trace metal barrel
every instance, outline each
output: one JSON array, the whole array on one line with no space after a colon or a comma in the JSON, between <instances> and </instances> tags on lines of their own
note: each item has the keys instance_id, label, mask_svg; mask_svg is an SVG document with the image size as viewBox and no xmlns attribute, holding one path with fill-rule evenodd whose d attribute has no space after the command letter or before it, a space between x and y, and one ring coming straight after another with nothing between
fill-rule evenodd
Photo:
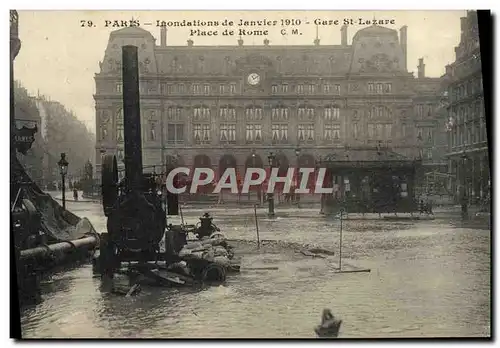
<instances>
[{"instance_id":1,"label":"metal barrel","mask_svg":"<svg viewBox=\"0 0 500 348\"><path fill-rule=\"evenodd\" d=\"M133 191L141 188L142 183L142 149L141 130L140 107L139 73L138 68L138 47L129 45L123 46L122 51L123 106L124 120L124 147L125 169L125 177L127 189Z\"/></svg>"},{"instance_id":2,"label":"metal barrel","mask_svg":"<svg viewBox=\"0 0 500 348\"><path fill-rule=\"evenodd\" d=\"M46 258L50 257L52 253L57 252L69 252L74 249L79 251L87 249L92 249L98 246L99 239L96 235L87 237L71 241L60 242L46 246L42 246L29 249L21 250L19 256L20 260L24 260L36 258Z\"/></svg>"}]
</instances>

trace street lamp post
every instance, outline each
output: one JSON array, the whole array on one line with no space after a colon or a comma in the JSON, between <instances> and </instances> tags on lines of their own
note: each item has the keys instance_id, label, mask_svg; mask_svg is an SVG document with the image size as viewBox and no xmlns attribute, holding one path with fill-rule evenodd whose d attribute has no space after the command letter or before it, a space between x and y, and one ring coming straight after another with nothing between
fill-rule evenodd
<instances>
[{"instance_id":1,"label":"street lamp post","mask_svg":"<svg viewBox=\"0 0 500 348\"><path fill-rule=\"evenodd\" d=\"M251 153L252 163L252 168L255 168L256 164L256 154L255 149L252 149L252 155ZM258 189L257 192L257 196L259 206L261 203L261 189ZM248 200L250 200L250 190L248 193Z\"/></svg>"},{"instance_id":2,"label":"street lamp post","mask_svg":"<svg viewBox=\"0 0 500 348\"><path fill-rule=\"evenodd\" d=\"M275 216L274 207L274 196L273 192L269 192L268 195L268 217L272 218L273 217ZM268 159L270 170L270 176L271 174L275 158L275 156L271 151L269 155L268 154Z\"/></svg>"},{"instance_id":3,"label":"street lamp post","mask_svg":"<svg viewBox=\"0 0 500 348\"><path fill-rule=\"evenodd\" d=\"M62 182L62 199L63 209L66 209L65 192L65 177L67 173L68 165L69 164L66 159L66 155L65 153L61 153L61 157L58 163L60 171Z\"/></svg>"},{"instance_id":4,"label":"street lamp post","mask_svg":"<svg viewBox=\"0 0 500 348\"><path fill-rule=\"evenodd\" d=\"M325 195L324 193L321 193L320 200L320 214L324 214ZM320 154L316 160L316 170L319 170L322 164L322 158ZM318 184L316 181L316 185Z\"/></svg>"},{"instance_id":5,"label":"street lamp post","mask_svg":"<svg viewBox=\"0 0 500 348\"><path fill-rule=\"evenodd\" d=\"M417 137L417 144L418 149L417 160L421 164L423 164L423 145L422 143L423 139L421 134L419 133ZM418 177L419 185L419 191L421 200L424 194L423 189L423 187L422 168L419 167L419 172L417 173Z\"/></svg>"},{"instance_id":6,"label":"street lamp post","mask_svg":"<svg viewBox=\"0 0 500 348\"><path fill-rule=\"evenodd\" d=\"M301 148L299 147L298 147L295 149L295 153L297 161L297 166L296 170L299 170L299 157L301 152ZM300 208L300 203L299 194L294 192L293 198L294 198L297 203L297 207ZM300 174L300 170L297 175L296 174L298 188L299 186L300 188L300 184L302 177ZM297 188L296 186L295 190Z\"/></svg>"},{"instance_id":7,"label":"street lamp post","mask_svg":"<svg viewBox=\"0 0 500 348\"><path fill-rule=\"evenodd\" d=\"M468 208L467 195L467 191L466 187L467 183L466 173L465 173L467 166L467 161L468 159L466 154L464 150L462 156L462 178L463 176L462 183L463 189L462 196L461 211L462 215L462 219L464 219L464 220L468 218Z\"/></svg>"}]
</instances>

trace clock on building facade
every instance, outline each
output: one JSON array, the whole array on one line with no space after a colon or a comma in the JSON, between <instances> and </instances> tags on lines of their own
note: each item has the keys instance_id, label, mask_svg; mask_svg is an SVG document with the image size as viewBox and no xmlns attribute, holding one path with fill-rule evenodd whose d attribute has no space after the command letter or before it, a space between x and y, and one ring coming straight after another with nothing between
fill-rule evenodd
<instances>
[{"instance_id":1,"label":"clock on building facade","mask_svg":"<svg viewBox=\"0 0 500 348\"><path fill-rule=\"evenodd\" d=\"M257 73L250 73L247 78L247 81L249 85L255 86L257 85L261 82L261 78L259 74Z\"/></svg>"}]
</instances>

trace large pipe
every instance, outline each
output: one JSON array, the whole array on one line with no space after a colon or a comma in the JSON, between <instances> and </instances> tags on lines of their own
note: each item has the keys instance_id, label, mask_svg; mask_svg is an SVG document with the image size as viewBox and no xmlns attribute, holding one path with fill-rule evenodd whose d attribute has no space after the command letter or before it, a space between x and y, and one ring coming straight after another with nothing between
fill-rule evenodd
<instances>
[{"instance_id":1,"label":"large pipe","mask_svg":"<svg viewBox=\"0 0 500 348\"><path fill-rule=\"evenodd\" d=\"M142 185L142 149L141 130L140 107L139 79L138 64L138 48L135 46L123 46L122 51L123 106L124 118L124 146L125 168L125 176L127 191L139 190Z\"/></svg>"},{"instance_id":2,"label":"large pipe","mask_svg":"<svg viewBox=\"0 0 500 348\"><path fill-rule=\"evenodd\" d=\"M79 251L92 249L96 247L99 243L99 239L96 235L87 237L71 241L67 241L53 244L45 246L41 246L33 248L20 251L20 259L25 260L37 258L43 258L41 259L49 258L54 253L64 253L69 252L73 250Z\"/></svg>"}]
</instances>

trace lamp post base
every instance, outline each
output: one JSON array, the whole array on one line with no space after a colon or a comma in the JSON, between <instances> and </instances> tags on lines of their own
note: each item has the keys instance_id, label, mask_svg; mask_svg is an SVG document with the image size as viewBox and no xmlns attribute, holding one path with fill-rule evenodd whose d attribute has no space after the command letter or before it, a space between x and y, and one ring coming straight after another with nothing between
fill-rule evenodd
<instances>
[{"instance_id":1,"label":"lamp post base","mask_svg":"<svg viewBox=\"0 0 500 348\"><path fill-rule=\"evenodd\" d=\"M463 203L461 207L461 212L462 218L463 220L467 220L469 216L468 215L468 209L467 204Z\"/></svg>"},{"instance_id":2,"label":"lamp post base","mask_svg":"<svg viewBox=\"0 0 500 348\"><path fill-rule=\"evenodd\" d=\"M268 199L268 205L269 203L268 210L268 216L269 218L273 218L275 216L274 205L274 198L273 194L269 194Z\"/></svg>"}]
</instances>

